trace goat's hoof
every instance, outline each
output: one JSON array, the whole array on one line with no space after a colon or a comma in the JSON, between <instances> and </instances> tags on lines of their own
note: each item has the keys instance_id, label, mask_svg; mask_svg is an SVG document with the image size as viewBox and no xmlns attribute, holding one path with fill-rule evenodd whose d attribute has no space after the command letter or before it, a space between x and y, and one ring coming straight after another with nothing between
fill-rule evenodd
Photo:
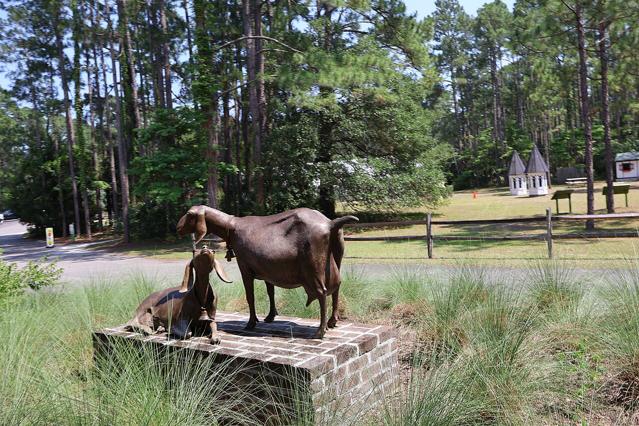
<instances>
[{"instance_id":1,"label":"goat's hoof","mask_svg":"<svg viewBox=\"0 0 639 426\"><path fill-rule=\"evenodd\" d=\"M209 342L212 345L216 345L220 344L221 339L220 338L218 335L212 335Z\"/></svg>"},{"instance_id":2,"label":"goat's hoof","mask_svg":"<svg viewBox=\"0 0 639 426\"><path fill-rule=\"evenodd\" d=\"M325 332L325 330L323 329L319 329L315 334L313 337L313 339L323 339Z\"/></svg>"},{"instance_id":3,"label":"goat's hoof","mask_svg":"<svg viewBox=\"0 0 639 426\"><path fill-rule=\"evenodd\" d=\"M245 327L245 330L251 330L255 328L256 324L259 321L255 320L249 320L249 321Z\"/></svg>"},{"instance_id":4,"label":"goat's hoof","mask_svg":"<svg viewBox=\"0 0 639 426\"><path fill-rule=\"evenodd\" d=\"M337 319L335 318L330 318L327 323L328 328L335 328L337 325Z\"/></svg>"},{"instance_id":5,"label":"goat's hoof","mask_svg":"<svg viewBox=\"0 0 639 426\"><path fill-rule=\"evenodd\" d=\"M264 318L264 322L266 323L270 323L273 322L277 314L278 313L272 313L274 314L269 314L268 316Z\"/></svg>"}]
</instances>

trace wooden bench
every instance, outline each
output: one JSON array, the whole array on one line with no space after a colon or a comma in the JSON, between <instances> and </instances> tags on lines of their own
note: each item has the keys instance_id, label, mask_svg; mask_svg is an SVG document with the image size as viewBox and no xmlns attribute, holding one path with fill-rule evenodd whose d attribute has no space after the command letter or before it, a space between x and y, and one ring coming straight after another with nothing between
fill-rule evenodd
<instances>
[{"instance_id":1,"label":"wooden bench","mask_svg":"<svg viewBox=\"0 0 639 426\"><path fill-rule=\"evenodd\" d=\"M559 190L555 191L551 199L556 201L556 206L557 214L559 214L559 202L558 204L559 199L568 199L569 203L569 212L572 213L572 211L571 196L574 191L571 189L566 189L564 190Z\"/></svg>"},{"instance_id":2,"label":"wooden bench","mask_svg":"<svg viewBox=\"0 0 639 426\"><path fill-rule=\"evenodd\" d=\"M614 185L613 183L613 195L621 194L625 195L625 206L628 207L628 195L630 187L630 184L619 184L615 183ZM608 186L604 186L602 189L602 195L607 195Z\"/></svg>"},{"instance_id":3,"label":"wooden bench","mask_svg":"<svg viewBox=\"0 0 639 426\"><path fill-rule=\"evenodd\" d=\"M566 179L566 184L569 185L585 185L587 182L587 178L585 177L580 177L578 178L570 178Z\"/></svg>"}]
</instances>

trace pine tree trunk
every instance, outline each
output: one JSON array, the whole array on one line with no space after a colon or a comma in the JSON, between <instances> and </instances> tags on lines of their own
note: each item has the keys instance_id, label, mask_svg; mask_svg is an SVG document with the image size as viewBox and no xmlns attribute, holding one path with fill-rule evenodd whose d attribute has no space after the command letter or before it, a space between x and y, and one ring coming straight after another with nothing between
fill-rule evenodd
<instances>
[{"instance_id":1,"label":"pine tree trunk","mask_svg":"<svg viewBox=\"0 0 639 426\"><path fill-rule=\"evenodd\" d=\"M111 113L109 101L107 94L108 90L107 85L107 74L103 48L100 45L100 65L102 76L105 86L104 106L105 106L101 120L105 139L108 145L109 167L111 186L111 213L110 218L112 227L119 216L118 211L118 186L114 150L115 141L111 132ZM114 91L118 89L114 83Z\"/></svg>"},{"instance_id":2,"label":"pine tree trunk","mask_svg":"<svg viewBox=\"0 0 639 426\"><path fill-rule=\"evenodd\" d=\"M193 67L193 45L191 27L189 9L187 0L182 0L182 6L184 11L185 21L186 32L187 46L189 54L189 64Z\"/></svg>"},{"instance_id":3,"label":"pine tree trunk","mask_svg":"<svg viewBox=\"0 0 639 426\"><path fill-rule=\"evenodd\" d=\"M253 146L252 167L254 175L253 180L255 187L257 205L261 207L263 203L263 188L261 184L261 173L259 173L261 152L261 136L258 91L256 82L257 66L257 57L255 40L250 38L246 40L247 50L247 78L249 111L250 115L253 140ZM251 6L252 0L242 0L242 10L243 32L245 37L253 37L253 32L252 23L254 20L255 9Z\"/></svg>"},{"instance_id":4,"label":"pine tree trunk","mask_svg":"<svg viewBox=\"0 0 639 426\"><path fill-rule=\"evenodd\" d=\"M88 194L87 171L86 150L86 146L83 128L83 105L81 89L81 60L83 41L83 30L82 26L83 12L83 5L81 0L74 0L72 3L73 17L73 31L74 53L73 69L74 77L76 124L76 135L78 150L78 166L80 178L79 182L82 200L85 228L85 232L88 239L92 238L90 206Z\"/></svg>"},{"instance_id":5,"label":"pine tree trunk","mask_svg":"<svg viewBox=\"0 0 639 426\"><path fill-rule=\"evenodd\" d=\"M517 112L516 116L517 120L517 125L520 130L523 130L525 126L524 113L524 104L521 83L522 85L521 76L520 65L520 61L518 61L516 71L515 86L516 106Z\"/></svg>"},{"instance_id":6,"label":"pine tree trunk","mask_svg":"<svg viewBox=\"0 0 639 426\"><path fill-rule=\"evenodd\" d=\"M95 1L91 1L90 8L91 40L91 50L88 45L85 49L86 55L87 81L91 81L91 71L93 71L93 77L95 84L96 96L99 101L101 94L97 53L96 45L98 44L96 36L95 14L94 13ZM96 181L102 179L101 166L99 155L99 139L103 142L102 138L98 138L96 134L96 112L99 117L103 112L101 107L96 107L96 103L93 97L93 87L89 84L90 93L89 96L90 118L91 134L91 144L93 155L93 159L94 173L93 177ZM100 230L104 230L104 219L103 214L104 210L104 206L102 202L102 192L100 188L96 186L95 190L96 204L98 211L98 222ZM91 59L89 53L91 51L93 58L93 65L91 65ZM102 115L99 119L102 120Z\"/></svg>"},{"instance_id":7,"label":"pine tree trunk","mask_svg":"<svg viewBox=\"0 0 639 426\"><path fill-rule=\"evenodd\" d=\"M59 20L59 15L54 15L54 31L55 41L58 59L58 65L63 94L63 99L67 137L67 146L69 166L69 172L71 180L74 209L74 223L76 235L80 231L80 212L78 188L77 178L75 170L74 148L75 138L71 113L71 105L69 96L68 77L65 69L66 64L63 41L62 35L59 28L61 24Z\"/></svg>"},{"instance_id":8,"label":"pine tree trunk","mask_svg":"<svg viewBox=\"0 0 639 426\"><path fill-rule=\"evenodd\" d=\"M232 152L232 143L230 117L230 97L228 92L229 86L228 81L226 81L223 88L224 94L222 98L223 116L222 126L224 154L224 161L227 165L231 165L233 163ZM232 178L227 172L224 176L224 195L226 211L232 211L232 202L235 198L233 192Z\"/></svg>"},{"instance_id":9,"label":"pine tree trunk","mask_svg":"<svg viewBox=\"0 0 639 426\"><path fill-rule=\"evenodd\" d=\"M100 176L100 165L98 157L98 145L96 135L95 109L92 80L90 58L88 46L85 46L86 81L88 85L87 94L89 110L90 140L90 148L92 156L92 165L93 167L92 180L97 181ZM99 187L95 187L95 200L97 209L99 230L103 228L103 207L101 201L101 191ZM95 84L96 84L97 95L99 98L99 83L96 78Z\"/></svg>"},{"instance_id":10,"label":"pine tree trunk","mask_svg":"<svg viewBox=\"0 0 639 426\"><path fill-rule=\"evenodd\" d=\"M173 109L171 73L170 62L170 52L168 34L168 27L166 15L166 6L163 0L158 0L158 6L160 13L160 21L162 33L162 54L164 73L166 107L169 109Z\"/></svg>"},{"instance_id":11,"label":"pine tree trunk","mask_svg":"<svg viewBox=\"0 0 639 426\"><path fill-rule=\"evenodd\" d=\"M327 175L327 170L330 166L332 159L332 145L333 141L332 132L334 125L331 119L324 114L320 114L318 133L318 138L320 142L316 162L323 166L323 176L320 177L319 190L319 210L326 216L331 219L335 218L336 214L336 207L335 192L332 180ZM325 12L324 16L325 20L323 31L323 43L322 48L327 52L333 50L333 44L332 40L333 36L330 23L333 10L333 6L325 4L322 6ZM330 94L331 88L320 87L320 97L325 98Z\"/></svg>"},{"instance_id":12,"label":"pine tree trunk","mask_svg":"<svg viewBox=\"0 0 639 426\"><path fill-rule=\"evenodd\" d=\"M451 92L453 103L453 110L454 116L456 121L459 122L459 108L457 98L457 90L455 74L454 68L452 65L450 70L451 80ZM457 127L457 137L458 151L460 152L464 149L463 144L463 129L462 131L463 123Z\"/></svg>"},{"instance_id":13,"label":"pine tree trunk","mask_svg":"<svg viewBox=\"0 0 639 426\"><path fill-rule=\"evenodd\" d=\"M599 51L601 86L601 119L604 129L605 163L607 191L606 198L606 207L608 213L615 213L614 198L614 169L614 161L611 143L610 128L609 95L608 69L609 65L607 45L607 30L608 22L602 20L599 24Z\"/></svg>"},{"instance_id":14,"label":"pine tree trunk","mask_svg":"<svg viewBox=\"0 0 639 426\"><path fill-rule=\"evenodd\" d=\"M244 172L240 174L244 176L243 182L240 175L238 178L238 208L243 208L245 199L246 201L252 189L251 145L249 142L248 93L246 82L241 71L238 75L238 85L243 87L239 96L236 96L238 115L236 116L238 121L238 137L236 157L239 166L242 162L242 153L243 157ZM241 51L241 47L239 45L235 50L235 62L237 70L243 70L243 63Z\"/></svg>"},{"instance_id":15,"label":"pine tree trunk","mask_svg":"<svg viewBox=\"0 0 639 426\"><path fill-rule=\"evenodd\" d=\"M64 204L64 196L62 188L63 183L62 180L62 171L58 168L56 171L57 184L58 188L57 192L58 198L58 207L60 211L59 213L61 218L62 236L66 238L68 235L67 223L66 218L66 212ZM52 137L54 149L54 154L57 159L60 155L60 152L58 135L54 134ZM55 123L53 125L55 128Z\"/></svg>"},{"instance_id":16,"label":"pine tree trunk","mask_svg":"<svg viewBox=\"0 0 639 426\"><path fill-rule=\"evenodd\" d=\"M194 96L202 108L202 114L205 118L203 123L206 135L206 142L205 153L207 161L207 187L208 205L217 209L218 187L218 160L220 119L218 110L219 106L219 95L213 87L200 88ZM197 64L199 74L205 79L213 79L214 70L214 58L212 53L210 37L206 26L207 20L207 9L205 0L197 0L194 5L196 30Z\"/></svg>"},{"instance_id":17,"label":"pine tree trunk","mask_svg":"<svg viewBox=\"0 0 639 426\"><path fill-rule=\"evenodd\" d=\"M116 128L118 144L118 153L119 171L121 191L121 202L122 212L121 217L123 225L124 241L126 244L130 241L129 218L129 191L128 168L128 157L125 139L123 129L123 121L121 103L118 85L122 85L122 78L121 74L118 82L117 64L118 62L113 40L114 34L109 13L109 0L105 1L109 38L109 47L112 65L112 72L114 87L114 92L116 111ZM122 47L122 40L120 40L121 45Z\"/></svg>"},{"instance_id":18,"label":"pine tree trunk","mask_svg":"<svg viewBox=\"0 0 639 426\"><path fill-rule=\"evenodd\" d=\"M161 55L156 37L150 37L149 41L150 47L150 57L152 68L153 82L154 104L155 108L166 108L165 93L165 87L163 79L163 75ZM157 21L156 8L156 3L152 1L147 9L148 25L147 31L151 34L154 34L160 31Z\"/></svg>"},{"instance_id":19,"label":"pine tree trunk","mask_svg":"<svg viewBox=\"0 0 639 426\"><path fill-rule=\"evenodd\" d=\"M123 84L123 90L128 111L134 120L131 125L131 129L140 128L142 123L139 105L135 63L135 58L133 54L132 42L131 37L128 20L127 0L117 0L118 16L118 24L121 41L121 53L125 56L124 60L126 65L124 75L121 74L120 79L127 84Z\"/></svg>"},{"instance_id":20,"label":"pine tree trunk","mask_svg":"<svg viewBox=\"0 0 639 426\"><path fill-rule=\"evenodd\" d=\"M208 111L209 119L206 126L208 137L208 141L206 155L208 164L207 179L207 186L208 206L217 209L218 205L217 201L218 197L217 183L218 179L218 161L219 139L219 129L220 121L217 102L212 100Z\"/></svg>"},{"instance_id":21,"label":"pine tree trunk","mask_svg":"<svg viewBox=\"0 0 639 426\"><path fill-rule=\"evenodd\" d=\"M594 191L593 150L592 128L588 95L587 56L587 52L585 42L585 31L583 23L581 0L577 0L575 7L575 16L578 46L579 64L579 84L581 108L581 119L584 130L585 138L585 153L584 157L587 181L587 214L594 214ZM594 230L594 220L586 220L586 230Z\"/></svg>"},{"instance_id":22,"label":"pine tree trunk","mask_svg":"<svg viewBox=\"0 0 639 426\"><path fill-rule=\"evenodd\" d=\"M60 213L62 230L62 236L66 238L68 235L68 230L66 218L66 212L64 204L64 200L62 176L62 171L59 162L56 161L56 171L55 171L57 182L58 208L60 209ZM54 156L57 160L60 156L59 137L55 120L52 120L52 138L54 150ZM54 94L54 76L52 71L49 75L49 84L50 92ZM53 70L52 63L49 67Z\"/></svg>"},{"instance_id":23,"label":"pine tree trunk","mask_svg":"<svg viewBox=\"0 0 639 426\"><path fill-rule=\"evenodd\" d=\"M255 43L256 89L258 118L257 116L259 138L256 138L256 142L254 154L256 164L260 165L266 129L266 101L264 77L265 63L265 59L262 40L258 38ZM256 36L263 36L261 0L253 0L253 16ZM256 200L259 207L264 209L264 171L260 168L257 176L256 189Z\"/></svg>"},{"instance_id":24,"label":"pine tree trunk","mask_svg":"<svg viewBox=\"0 0 639 426\"><path fill-rule=\"evenodd\" d=\"M242 138L242 121L241 117L242 115L241 108L242 100L236 93L234 100L235 109L234 110L235 114L234 116L236 129L235 146L235 163L238 171L235 176L235 215L239 215L240 213L242 185L240 169L242 170L241 150Z\"/></svg>"},{"instance_id":25,"label":"pine tree trunk","mask_svg":"<svg viewBox=\"0 0 639 426\"><path fill-rule=\"evenodd\" d=\"M143 61L143 54L141 50L139 41L136 37L135 47L136 63L138 67L137 73L139 76L139 87L138 93L140 93L139 102L140 110L142 121L142 127L145 128L148 126L148 86ZM140 153L141 157L147 153L141 147Z\"/></svg>"},{"instance_id":26,"label":"pine tree trunk","mask_svg":"<svg viewBox=\"0 0 639 426\"><path fill-rule=\"evenodd\" d=\"M336 218L336 206L335 193L331 179L324 176L320 177L319 194L319 211L330 219ZM333 123L329 121L326 117L322 117L319 129L319 140L321 141L318 152L317 163L328 167L332 159L332 135Z\"/></svg>"}]
</instances>

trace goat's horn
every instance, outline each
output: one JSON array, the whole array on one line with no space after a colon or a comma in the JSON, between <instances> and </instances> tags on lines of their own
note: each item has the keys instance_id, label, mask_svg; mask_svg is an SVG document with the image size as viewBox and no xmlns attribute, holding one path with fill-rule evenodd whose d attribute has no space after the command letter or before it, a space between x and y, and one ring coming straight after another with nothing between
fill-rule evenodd
<instances>
[{"instance_id":1,"label":"goat's horn","mask_svg":"<svg viewBox=\"0 0 639 426\"><path fill-rule=\"evenodd\" d=\"M232 282L228 277L226 273L220 263L215 259L213 259L214 267L215 270L219 278L223 281L227 283L232 283Z\"/></svg>"}]
</instances>

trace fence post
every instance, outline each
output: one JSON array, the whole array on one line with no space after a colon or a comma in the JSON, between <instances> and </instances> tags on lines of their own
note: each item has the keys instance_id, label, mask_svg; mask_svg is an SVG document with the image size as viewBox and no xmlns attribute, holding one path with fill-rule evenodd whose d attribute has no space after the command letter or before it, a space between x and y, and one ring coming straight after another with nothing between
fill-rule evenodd
<instances>
[{"instance_id":1,"label":"fence post","mask_svg":"<svg viewBox=\"0 0 639 426\"><path fill-rule=\"evenodd\" d=\"M432 225L432 214L429 212L427 215L427 236L426 234L427 244L428 258L432 260L433 254L433 246Z\"/></svg>"},{"instance_id":2,"label":"fence post","mask_svg":"<svg viewBox=\"0 0 639 426\"><path fill-rule=\"evenodd\" d=\"M553 252L552 229L552 216L551 209L547 207L546 212L547 231L546 238L547 242L548 254L549 259L553 259Z\"/></svg>"}]
</instances>

